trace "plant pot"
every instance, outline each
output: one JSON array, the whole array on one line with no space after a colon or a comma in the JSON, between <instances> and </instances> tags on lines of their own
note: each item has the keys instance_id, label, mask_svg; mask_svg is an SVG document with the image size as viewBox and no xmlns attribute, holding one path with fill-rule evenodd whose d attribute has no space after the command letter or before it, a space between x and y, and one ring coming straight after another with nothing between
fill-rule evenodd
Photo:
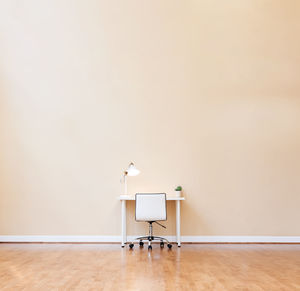
<instances>
[{"instance_id":1,"label":"plant pot","mask_svg":"<svg viewBox=\"0 0 300 291\"><path fill-rule=\"evenodd\" d=\"M175 196L177 197L181 197L181 191L179 191L175 190Z\"/></svg>"}]
</instances>

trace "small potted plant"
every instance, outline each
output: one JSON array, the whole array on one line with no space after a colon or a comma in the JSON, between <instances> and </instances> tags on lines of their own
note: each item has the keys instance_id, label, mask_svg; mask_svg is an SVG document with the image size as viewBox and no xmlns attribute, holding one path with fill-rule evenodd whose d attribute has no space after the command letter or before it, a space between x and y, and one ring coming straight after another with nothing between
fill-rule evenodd
<instances>
[{"instance_id":1,"label":"small potted plant","mask_svg":"<svg viewBox=\"0 0 300 291\"><path fill-rule=\"evenodd\" d=\"M181 197L182 186L181 188L181 186L177 186L175 189L176 197Z\"/></svg>"}]
</instances>

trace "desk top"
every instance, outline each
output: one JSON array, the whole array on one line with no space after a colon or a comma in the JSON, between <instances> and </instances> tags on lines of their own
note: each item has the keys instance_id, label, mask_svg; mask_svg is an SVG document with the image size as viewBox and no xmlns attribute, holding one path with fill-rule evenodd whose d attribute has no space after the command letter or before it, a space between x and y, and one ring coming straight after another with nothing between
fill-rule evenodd
<instances>
[{"instance_id":1,"label":"desk top","mask_svg":"<svg viewBox=\"0 0 300 291\"><path fill-rule=\"evenodd\" d=\"M120 195L119 198L121 200L135 200L135 195ZM171 196L167 195L166 200L175 201L181 200L185 200L185 198L183 197L179 197Z\"/></svg>"}]
</instances>

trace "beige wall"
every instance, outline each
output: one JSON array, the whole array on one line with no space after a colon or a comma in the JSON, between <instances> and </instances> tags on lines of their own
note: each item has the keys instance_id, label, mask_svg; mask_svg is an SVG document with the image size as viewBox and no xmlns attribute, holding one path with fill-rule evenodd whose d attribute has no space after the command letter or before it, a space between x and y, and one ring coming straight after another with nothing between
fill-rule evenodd
<instances>
[{"instance_id":1,"label":"beige wall","mask_svg":"<svg viewBox=\"0 0 300 291\"><path fill-rule=\"evenodd\" d=\"M120 193L119 175L131 160L143 171L139 177L129 179L129 192L161 191L172 192L175 185L182 185L187 199L182 208L182 235L300 235L300 95L300 4L299 0L161 1L122 0L114 1L10 1L0 0L0 235L116 235L120 233L120 202L116 199ZM133 204L130 204L129 233L136 234L143 231L143 225L133 222ZM174 223L169 220L167 233L174 233ZM174 215L174 205L169 207L169 217Z\"/></svg>"}]
</instances>

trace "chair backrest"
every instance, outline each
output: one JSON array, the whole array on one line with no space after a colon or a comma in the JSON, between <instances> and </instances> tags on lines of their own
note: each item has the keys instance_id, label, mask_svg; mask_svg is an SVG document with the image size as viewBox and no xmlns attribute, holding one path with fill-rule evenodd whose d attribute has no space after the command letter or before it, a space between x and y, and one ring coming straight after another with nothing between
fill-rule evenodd
<instances>
[{"instance_id":1,"label":"chair backrest","mask_svg":"<svg viewBox=\"0 0 300 291\"><path fill-rule=\"evenodd\" d=\"M167 220L166 199L166 194L164 193L138 193L137 192L135 201L136 205L135 214L136 221L160 221Z\"/></svg>"}]
</instances>

